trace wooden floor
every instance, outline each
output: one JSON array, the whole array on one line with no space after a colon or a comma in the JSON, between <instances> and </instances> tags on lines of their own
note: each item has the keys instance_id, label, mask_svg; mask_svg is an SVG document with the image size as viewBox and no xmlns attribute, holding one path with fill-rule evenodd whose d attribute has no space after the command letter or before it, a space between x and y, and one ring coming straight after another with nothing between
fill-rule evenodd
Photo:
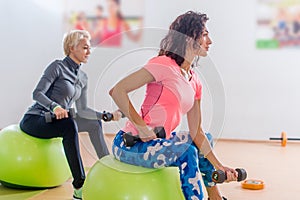
<instances>
[{"instance_id":1,"label":"wooden floor","mask_svg":"<svg viewBox=\"0 0 300 200\"><path fill-rule=\"evenodd\" d=\"M265 189L261 190L250 190L242 189L240 183L234 182L219 185L222 194L230 200L293 200L300 199L300 187L298 181L300 178L299 168L300 162L300 158L299 154L300 150L300 143L288 143L287 147L281 147L280 143L274 142L248 141L218 140L215 146L215 151L221 161L225 164L234 168L241 167L246 169L248 173L248 178L255 179L259 179L265 181ZM72 189L71 180L59 187L52 189L42 191L28 199L33 200L70 200L72 195ZM86 168L91 167L97 159L96 155L89 141L87 134L82 133L80 137L81 154L82 154L84 164ZM111 144L112 136L106 137L108 145ZM0 200L2 195L0 189Z\"/></svg>"}]
</instances>

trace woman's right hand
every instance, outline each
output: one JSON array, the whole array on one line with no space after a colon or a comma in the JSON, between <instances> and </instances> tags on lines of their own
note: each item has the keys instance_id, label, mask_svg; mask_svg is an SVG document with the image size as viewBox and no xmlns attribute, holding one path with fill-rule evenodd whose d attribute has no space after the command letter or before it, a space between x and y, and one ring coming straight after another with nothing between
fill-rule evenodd
<instances>
[{"instance_id":1,"label":"woman's right hand","mask_svg":"<svg viewBox=\"0 0 300 200\"><path fill-rule=\"evenodd\" d=\"M148 142L149 141L157 138L156 135L153 130L150 129L146 126L137 126L137 127L139 134L140 139L144 142Z\"/></svg>"},{"instance_id":2,"label":"woman's right hand","mask_svg":"<svg viewBox=\"0 0 300 200\"><path fill-rule=\"evenodd\" d=\"M112 113L113 117L112 120L115 121L119 121L122 117L123 115L121 111L117 110Z\"/></svg>"},{"instance_id":3,"label":"woman's right hand","mask_svg":"<svg viewBox=\"0 0 300 200\"><path fill-rule=\"evenodd\" d=\"M68 118L68 114L67 110L64 109L60 107L56 107L53 112L54 112L55 116L57 120L65 118Z\"/></svg>"}]
</instances>

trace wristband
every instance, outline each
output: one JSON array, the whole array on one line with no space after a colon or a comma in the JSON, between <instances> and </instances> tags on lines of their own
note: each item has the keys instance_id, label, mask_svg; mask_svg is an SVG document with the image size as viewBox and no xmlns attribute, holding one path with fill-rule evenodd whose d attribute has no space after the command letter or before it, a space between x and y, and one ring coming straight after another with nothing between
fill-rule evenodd
<instances>
[{"instance_id":1,"label":"wristband","mask_svg":"<svg viewBox=\"0 0 300 200\"><path fill-rule=\"evenodd\" d=\"M54 113L57 108L62 108L60 107L62 106L58 105L53 108L53 111Z\"/></svg>"}]
</instances>

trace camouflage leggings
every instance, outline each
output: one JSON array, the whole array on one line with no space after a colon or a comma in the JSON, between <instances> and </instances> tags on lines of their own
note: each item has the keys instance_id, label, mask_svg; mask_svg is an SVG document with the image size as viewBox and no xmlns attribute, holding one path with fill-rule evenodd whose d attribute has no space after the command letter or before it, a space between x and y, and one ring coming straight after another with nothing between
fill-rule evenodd
<instances>
[{"instance_id":1,"label":"camouflage leggings","mask_svg":"<svg viewBox=\"0 0 300 200\"><path fill-rule=\"evenodd\" d=\"M120 131L115 137L112 149L116 159L129 164L151 168L159 168L171 166L175 166L179 168L182 191L187 200L203 200L203 193L200 180L201 174L206 187L210 187L214 185L211 176L214 169L212 165L198 150L191 138L188 132L173 132L171 139L157 139L147 142L137 142L133 147L126 147L122 139L123 131ZM206 132L206 135L212 145L212 135Z\"/></svg>"}]
</instances>

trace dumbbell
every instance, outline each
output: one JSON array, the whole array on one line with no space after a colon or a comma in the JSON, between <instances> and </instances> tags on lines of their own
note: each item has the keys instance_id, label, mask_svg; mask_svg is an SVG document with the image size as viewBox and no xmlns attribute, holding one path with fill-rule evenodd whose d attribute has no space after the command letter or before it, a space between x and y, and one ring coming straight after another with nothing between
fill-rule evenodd
<instances>
[{"instance_id":1,"label":"dumbbell","mask_svg":"<svg viewBox=\"0 0 300 200\"><path fill-rule=\"evenodd\" d=\"M128 132L123 134L123 140L125 144L125 146L129 147L133 146L136 142L141 141L141 140L137 134L137 136L133 136L131 132ZM160 126L161 127L155 127L154 130L153 130L157 137L158 138L164 138L166 137L166 133L164 127Z\"/></svg>"},{"instance_id":2,"label":"dumbbell","mask_svg":"<svg viewBox=\"0 0 300 200\"><path fill-rule=\"evenodd\" d=\"M221 170L216 170L218 171L214 171L212 175L212 178L215 183L223 183L227 178L226 174L225 172ZM245 180L247 177L247 171L246 173L245 169L239 168L234 169L236 170L238 174L237 181L239 182Z\"/></svg>"},{"instance_id":3,"label":"dumbbell","mask_svg":"<svg viewBox=\"0 0 300 200\"><path fill-rule=\"evenodd\" d=\"M105 121L106 122L108 122L112 120L113 118L113 114L112 114L109 112L103 111L103 113L101 115L101 119ZM122 115L121 118L124 118L125 116L119 109L119 113L120 111Z\"/></svg>"},{"instance_id":4,"label":"dumbbell","mask_svg":"<svg viewBox=\"0 0 300 200\"><path fill-rule=\"evenodd\" d=\"M108 122L112 120L113 118L113 114L112 114L109 112L103 111L102 116L101 114L101 119L105 121L106 122Z\"/></svg>"},{"instance_id":5,"label":"dumbbell","mask_svg":"<svg viewBox=\"0 0 300 200\"><path fill-rule=\"evenodd\" d=\"M50 123L54 120L52 119L55 119L55 114L53 114L50 112L45 112L45 119L46 123ZM72 118L76 118L76 113L74 108L70 108L68 112L68 116Z\"/></svg>"},{"instance_id":6,"label":"dumbbell","mask_svg":"<svg viewBox=\"0 0 300 200\"><path fill-rule=\"evenodd\" d=\"M300 138L287 138L287 136L286 132L283 131L281 134L281 138L272 138L272 137L268 139L273 140L281 140L281 146L284 147L285 147L287 143L287 139L288 140L300 141Z\"/></svg>"}]
</instances>

